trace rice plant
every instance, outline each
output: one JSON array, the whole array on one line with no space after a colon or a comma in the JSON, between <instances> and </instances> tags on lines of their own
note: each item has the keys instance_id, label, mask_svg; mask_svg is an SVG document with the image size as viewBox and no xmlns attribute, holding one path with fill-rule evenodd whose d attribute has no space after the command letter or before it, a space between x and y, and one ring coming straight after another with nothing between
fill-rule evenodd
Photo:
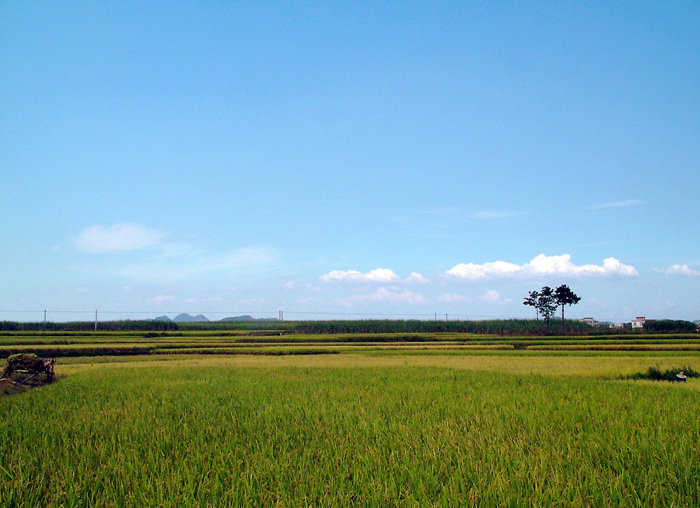
<instances>
[{"instance_id":1,"label":"rice plant","mask_svg":"<svg viewBox=\"0 0 700 508\"><path fill-rule=\"evenodd\" d=\"M218 366L189 367L167 362L84 370L43 389L0 399L0 497L4 506L639 506L700 506L700 424L689 408L698 407L700 393L678 385L655 385L596 379L562 378L410 365L402 366L373 357L370 366L353 368L296 366L267 361L264 367Z\"/></svg>"}]
</instances>

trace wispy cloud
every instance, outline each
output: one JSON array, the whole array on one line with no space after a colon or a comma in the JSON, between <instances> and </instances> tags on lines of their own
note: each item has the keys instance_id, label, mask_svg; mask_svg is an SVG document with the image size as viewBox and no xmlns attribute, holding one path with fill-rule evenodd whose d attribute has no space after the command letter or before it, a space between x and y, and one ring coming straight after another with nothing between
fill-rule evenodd
<instances>
[{"instance_id":1,"label":"wispy cloud","mask_svg":"<svg viewBox=\"0 0 700 508\"><path fill-rule=\"evenodd\" d=\"M666 274L670 275L693 276L700 276L700 271L691 268L686 264L676 264L664 269L654 268L655 271Z\"/></svg>"},{"instance_id":2,"label":"wispy cloud","mask_svg":"<svg viewBox=\"0 0 700 508\"><path fill-rule=\"evenodd\" d=\"M602 265L576 265L571 262L571 257L568 253L560 256L548 256L540 254L528 263L520 265L502 261L489 262L484 264L462 263L447 271L447 275L466 280L471 280L512 277L518 276L523 277L545 275L562 275L579 277L592 276L609 276L613 275L630 276L637 276L638 272L634 267L624 264L612 257L605 259Z\"/></svg>"},{"instance_id":3,"label":"wispy cloud","mask_svg":"<svg viewBox=\"0 0 700 508\"><path fill-rule=\"evenodd\" d=\"M178 258L160 258L141 263L136 263L121 267L115 270L115 274L133 279L166 282L193 279L208 276L218 276L223 277L250 268L264 266L271 263L278 257L275 250L267 248L255 248L247 247L232 250L218 254L203 254Z\"/></svg>"},{"instance_id":4,"label":"wispy cloud","mask_svg":"<svg viewBox=\"0 0 700 508\"><path fill-rule=\"evenodd\" d=\"M404 216L394 217L391 219L393 223L406 228L417 228L430 229L430 237L444 237L446 232L456 227L462 227L464 224L475 221L487 221L502 220L526 215L531 212L503 209L467 210L461 206L453 206L451 207L443 207L418 210L408 216ZM436 231L442 232L444 233L436 233Z\"/></svg>"},{"instance_id":5,"label":"wispy cloud","mask_svg":"<svg viewBox=\"0 0 700 508\"><path fill-rule=\"evenodd\" d=\"M440 296L436 299L440 302L452 303L453 302L462 302L466 301L470 298L465 295L454 293L446 293Z\"/></svg>"},{"instance_id":6,"label":"wispy cloud","mask_svg":"<svg viewBox=\"0 0 700 508\"><path fill-rule=\"evenodd\" d=\"M479 297L479 299L481 302L493 304L502 304L511 302L509 299L503 300L499 292L495 290L488 290L485 294Z\"/></svg>"},{"instance_id":7,"label":"wispy cloud","mask_svg":"<svg viewBox=\"0 0 700 508\"><path fill-rule=\"evenodd\" d=\"M632 199L628 200L625 200L605 203L593 205L588 208L590 209L594 209L617 208L621 208L641 205L645 201L637 199Z\"/></svg>"},{"instance_id":8,"label":"wispy cloud","mask_svg":"<svg viewBox=\"0 0 700 508\"><path fill-rule=\"evenodd\" d=\"M356 295L344 299L341 303L346 306L350 307L357 303L374 302L386 302L394 304L420 304L426 301L423 295L406 290L402 292L392 291L384 287L382 287L373 293Z\"/></svg>"},{"instance_id":9,"label":"wispy cloud","mask_svg":"<svg viewBox=\"0 0 700 508\"><path fill-rule=\"evenodd\" d=\"M164 295L160 295L155 297L154 297L149 300L152 303L159 304L159 305L166 302L174 302L175 298L171 296Z\"/></svg>"},{"instance_id":10,"label":"wispy cloud","mask_svg":"<svg viewBox=\"0 0 700 508\"><path fill-rule=\"evenodd\" d=\"M481 220L493 220L509 218L525 215L527 212L521 212L505 210L484 210L482 211L473 212L468 214L469 218Z\"/></svg>"},{"instance_id":11,"label":"wispy cloud","mask_svg":"<svg viewBox=\"0 0 700 508\"><path fill-rule=\"evenodd\" d=\"M211 296L213 297L199 298L188 298L184 301L189 304L200 304L219 303L224 301L224 299L218 296Z\"/></svg>"},{"instance_id":12,"label":"wispy cloud","mask_svg":"<svg viewBox=\"0 0 700 508\"><path fill-rule=\"evenodd\" d=\"M141 251L138 261L134 261L132 256L127 258L117 257L106 258L112 266L101 270L105 273L142 281L159 282L170 282L193 279L208 276L227 276L233 273L241 274L243 269L266 266L278 258L279 254L273 249L265 247L241 247L220 252L210 253L199 247L182 242L163 242L168 233L136 223L121 223L110 226L96 225L85 228L74 242L75 246L81 251L96 254L109 254ZM123 263L124 258L129 262Z\"/></svg>"},{"instance_id":13,"label":"wispy cloud","mask_svg":"<svg viewBox=\"0 0 700 508\"><path fill-rule=\"evenodd\" d=\"M392 269L378 268L365 273L353 270L346 271L342 270L334 270L321 276L320 280L324 282L360 282L365 283L369 282L390 283L397 283L401 282L414 283L426 283L430 280L419 273L413 272L405 279L402 280Z\"/></svg>"},{"instance_id":14,"label":"wispy cloud","mask_svg":"<svg viewBox=\"0 0 700 508\"><path fill-rule=\"evenodd\" d=\"M96 225L85 228L80 234L74 243L79 250L90 253L106 254L131 251L149 248L159 245L166 236L164 232L135 223L123 223L110 226Z\"/></svg>"},{"instance_id":15,"label":"wispy cloud","mask_svg":"<svg viewBox=\"0 0 700 508\"><path fill-rule=\"evenodd\" d=\"M432 215L457 215L461 214L463 210L461 206L438 206L440 207L423 208L418 211L423 214Z\"/></svg>"},{"instance_id":16,"label":"wispy cloud","mask_svg":"<svg viewBox=\"0 0 700 508\"><path fill-rule=\"evenodd\" d=\"M442 295L437 298L438 301L448 303L471 301L475 301L490 304L496 304L500 305L512 303L512 300L508 299L503 299L498 291L492 289L478 297L470 297L462 294L452 293L447 293Z\"/></svg>"}]
</instances>

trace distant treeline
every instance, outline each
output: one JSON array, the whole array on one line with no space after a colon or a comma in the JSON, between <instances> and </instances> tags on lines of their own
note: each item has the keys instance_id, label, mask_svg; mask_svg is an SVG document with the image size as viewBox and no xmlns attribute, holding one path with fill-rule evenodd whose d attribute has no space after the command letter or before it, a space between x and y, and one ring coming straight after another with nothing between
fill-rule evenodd
<instances>
[{"instance_id":1,"label":"distant treeline","mask_svg":"<svg viewBox=\"0 0 700 508\"><path fill-rule=\"evenodd\" d=\"M644 330L654 333L681 332L693 332L697 331L697 325L693 322L681 320L649 320L644 323Z\"/></svg>"},{"instance_id":2,"label":"distant treeline","mask_svg":"<svg viewBox=\"0 0 700 508\"><path fill-rule=\"evenodd\" d=\"M178 330L197 331L236 330L253 332L258 331L303 334L344 334L348 333L363 334L392 333L463 333L505 335L561 335L560 321L553 320L548 327L544 322L528 319L505 319L499 320L458 321L436 320L330 320L308 321L261 321L203 322L178 323ZM584 322L565 320L565 329L567 334L590 334L602 329L595 328Z\"/></svg>"},{"instance_id":3,"label":"distant treeline","mask_svg":"<svg viewBox=\"0 0 700 508\"><path fill-rule=\"evenodd\" d=\"M95 331L95 322L82 321L68 322L24 322L2 321L0 324L0 331ZM178 329L177 323L160 321L144 320L123 320L119 321L102 321L98 322L97 331L172 331Z\"/></svg>"},{"instance_id":4,"label":"distant treeline","mask_svg":"<svg viewBox=\"0 0 700 508\"><path fill-rule=\"evenodd\" d=\"M512 336L521 335L526 336L561 335L561 320L553 319L548 326L542 320L522 319L504 319L500 320L456 320L452 321L442 320L337 320L303 321L205 322L179 323L179 330L200 331L233 330L250 331L268 331L284 333L310 334L369 333L467 333ZM622 328L615 328L604 325L594 326L578 320L565 320L565 335L614 335L634 333L630 325ZM673 324L657 329L648 328L647 331L656 333L696 331L695 325L687 321L672 321ZM666 323L666 321L657 321L654 323Z\"/></svg>"},{"instance_id":5,"label":"distant treeline","mask_svg":"<svg viewBox=\"0 0 700 508\"><path fill-rule=\"evenodd\" d=\"M325 321L311 321L295 323L295 333L449 333L462 333L508 335L525 335L560 334L560 329L553 324L548 327L544 323L531 320L519 319L510 320L481 320L477 321L401 320ZM566 321L566 333L590 334L592 329L588 324L576 321Z\"/></svg>"},{"instance_id":6,"label":"distant treeline","mask_svg":"<svg viewBox=\"0 0 700 508\"><path fill-rule=\"evenodd\" d=\"M505 320L451 321L427 320L333 320L311 321L231 321L179 323L171 321L161 321L147 320L99 321L97 331L141 331L154 332L187 331L231 331L295 333L299 334L380 333L471 333L475 334L512 335L561 335L561 322L553 319L549 326L543 322L530 319L503 319ZM95 331L95 322L35 322L31 323L3 321L0 325L0 331ZM565 320L565 335L605 335L627 333L640 333L629 328L612 328L605 326L592 326L586 323L574 320ZM693 322L678 320L646 321L643 332L656 333L688 333L697 331L697 326Z\"/></svg>"}]
</instances>

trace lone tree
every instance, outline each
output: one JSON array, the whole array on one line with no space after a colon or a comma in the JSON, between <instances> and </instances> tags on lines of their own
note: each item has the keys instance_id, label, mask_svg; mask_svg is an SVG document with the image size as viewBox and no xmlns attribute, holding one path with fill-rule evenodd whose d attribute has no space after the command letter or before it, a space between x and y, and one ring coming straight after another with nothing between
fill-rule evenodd
<instances>
[{"instance_id":1,"label":"lone tree","mask_svg":"<svg viewBox=\"0 0 700 508\"><path fill-rule=\"evenodd\" d=\"M524 305L533 307L536 312L536 319L539 324L539 310L537 306L537 302L539 297L539 291L530 291L528 297L525 298L523 302Z\"/></svg>"},{"instance_id":2,"label":"lone tree","mask_svg":"<svg viewBox=\"0 0 700 508\"><path fill-rule=\"evenodd\" d=\"M544 286L538 294L536 308L543 319L548 326L550 321L556 310L557 304L554 295L554 290L548 286Z\"/></svg>"},{"instance_id":3,"label":"lone tree","mask_svg":"<svg viewBox=\"0 0 700 508\"><path fill-rule=\"evenodd\" d=\"M567 285L563 284L556 288L553 297L556 305L561 307L562 317L562 333L564 333L564 311L566 305L573 305L578 303L581 299L580 297L570 290L570 289Z\"/></svg>"}]
</instances>

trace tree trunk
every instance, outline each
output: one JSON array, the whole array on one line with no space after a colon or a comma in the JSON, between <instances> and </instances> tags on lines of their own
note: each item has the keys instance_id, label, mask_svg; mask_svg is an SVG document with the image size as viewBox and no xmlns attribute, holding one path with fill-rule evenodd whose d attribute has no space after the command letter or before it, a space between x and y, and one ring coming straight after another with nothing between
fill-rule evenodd
<instances>
[{"instance_id":1,"label":"tree trunk","mask_svg":"<svg viewBox=\"0 0 700 508\"><path fill-rule=\"evenodd\" d=\"M562 334L566 333L565 332L564 327L564 309L565 305L563 303L561 307L562 313L562 322L561 326L562 330Z\"/></svg>"}]
</instances>

